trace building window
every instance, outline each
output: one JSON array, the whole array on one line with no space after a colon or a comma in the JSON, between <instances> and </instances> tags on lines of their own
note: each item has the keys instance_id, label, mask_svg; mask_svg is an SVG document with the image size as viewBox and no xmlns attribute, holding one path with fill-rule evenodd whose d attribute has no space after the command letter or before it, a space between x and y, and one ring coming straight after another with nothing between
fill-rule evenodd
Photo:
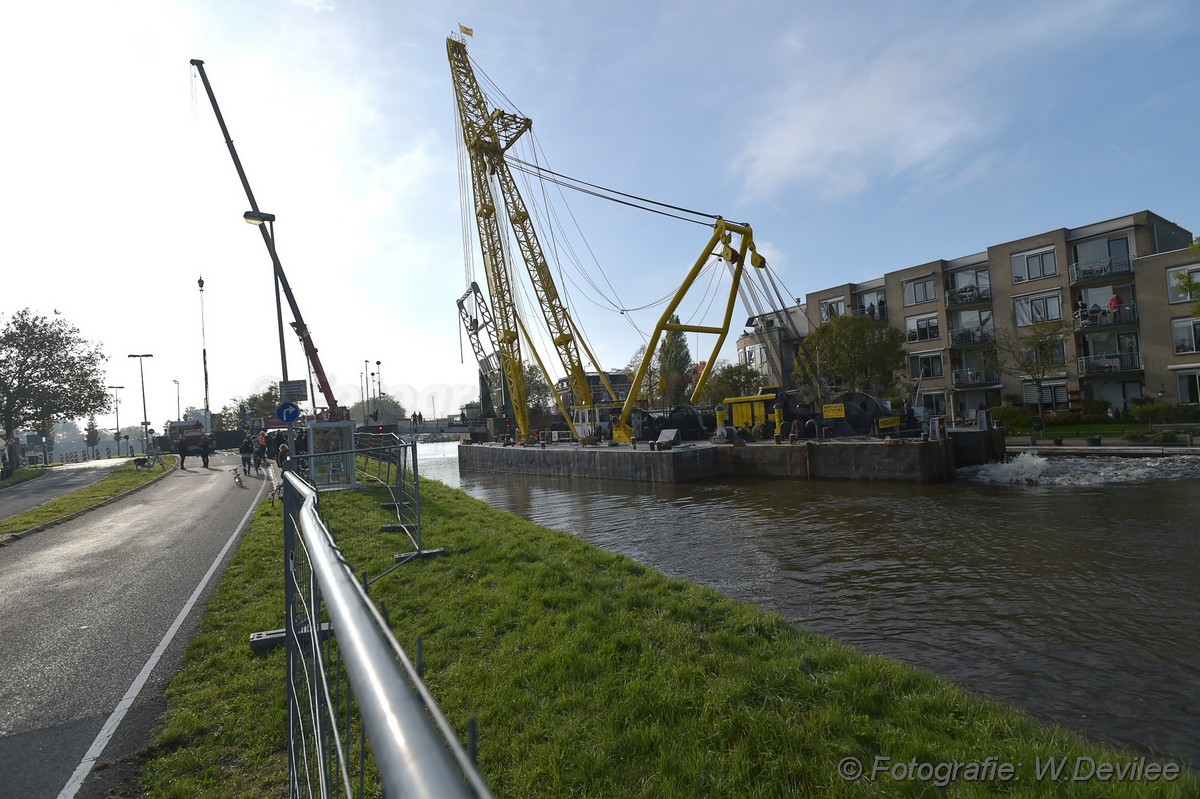
<instances>
[{"instance_id":1,"label":"building window","mask_svg":"<svg viewBox=\"0 0 1200 799\"><path fill-rule=\"evenodd\" d=\"M1180 404L1200 404L1200 372L1184 372L1177 375L1178 380L1179 398Z\"/></svg>"},{"instance_id":2,"label":"building window","mask_svg":"<svg viewBox=\"0 0 1200 799\"><path fill-rule=\"evenodd\" d=\"M1057 265L1053 249L1037 253L1013 255L1011 261L1012 265L1013 281L1017 283L1058 275Z\"/></svg>"},{"instance_id":3,"label":"building window","mask_svg":"<svg viewBox=\"0 0 1200 799\"><path fill-rule=\"evenodd\" d=\"M1172 323L1172 334L1175 354L1200 352L1200 319L1195 318L1175 320Z\"/></svg>"},{"instance_id":4,"label":"building window","mask_svg":"<svg viewBox=\"0 0 1200 799\"><path fill-rule=\"evenodd\" d=\"M931 277L905 282L903 286L904 305L908 306L936 300L935 279Z\"/></svg>"},{"instance_id":5,"label":"building window","mask_svg":"<svg viewBox=\"0 0 1200 799\"><path fill-rule=\"evenodd\" d=\"M958 291L973 287L984 294L990 292L990 271L987 267L977 269L964 269L949 273L947 277L947 290Z\"/></svg>"},{"instance_id":6,"label":"building window","mask_svg":"<svg viewBox=\"0 0 1200 799\"><path fill-rule=\"evenodd\" d=\"M937 378L943 376L943 368L942 357L941 353L922 355L909 355L909 375L911 379L926 378Z\"/></svg>"},{"instance_id":7,"label":"building window","mask_svg":"<svg viewBox=\"0 0 1200 799\"><path fill-rule=\"evenodd\" d=\"M1014 302L1016 321L1018 326L1027 326L1038 322L1061 319L1061 301L1058 293L1016 298Z\"/></svg>"},{"instance_id":8,"label":"building window","mask_svg":"<svg viewBox=\"0 0 1200 799\"><path fill-rule=\"evenodd\" d=\"M1035 352L1033 348L1026 349L1026 357L1028 363L1056 365L1065 364L1066 360L1065 348L1065 344L1062 340L1044 345L1040 350Z\"/></svg>"},{"instance_id":9,"label":"building window","mask_svg":"<svg viewBox=\"0 0 1200 799\"><path fill-rule=\"evenodd\" d=\"M836 300L822 301L820 304L820 314L822 322L829 322L832 318L840 317L845 315L845 303L844 299L838 299Z\"/></svg>"},{"instance_id":10,"label":"building window","mask_svg":"<svg viewBox=\"0 0 1200 799\"><path fill-rule=\"evenodd\" d=\"M1066 384L1050 384L1042 383L1042 409L1047 410L1064 410L1069 408ZM1037 391L1034 383L1026 380L1023 384L1023 397L1025 404L1037 407Z\"/></svg>"},{"instance_id":11,"label":"building window","mask_svg":"<svg viewBox=\"0 0 1200 799\"><path fill-rule=\"evenodd\" d=\"M937 392L935 393L923 393L921 396L921 404L929 416L944 416L946 412L946 401L944 392Z\"/></svg>"},{"instance_id":12,"label":"building window","mask_svg":"<svg viewBox=\"0 0 1200 799\"><path fill-rule=\"evenodd\" d=\"M937 314L933 315L906 317L906 327L907 341L912 342L916 341L935 340L940 338L939 320Z\"/></svg>"},{"instance_id":13,"label":"building window","mask_svg":"<svg viewBox=\"0 0 1200 799\"><path fill-rule=\"evenodd\" d=\"M1168 303L1174 303L1191 301L1200 296L1195 292L1187 292L1180 287L1179 281L1181 277L1185 275L1189 276L1194 283L1200 283L1200 266L1194 264L1186 266L1168 269L1166 273L1167 279Z\"/></svg>"},{"instance_id":14,"label":"building window","mask_svg":"<svg viewBox=\"0 0 1200 799\"><path fill-rule=\"evenodd\" d=\"M739 359L742 364L751 368L763 375L767 374L770 367L767 356L767 346L764 344L751 344L742 349L739 354Z\"/></svg>"},{"instance_id":15,"label":"building window","mask_svg":"<svg viewBox=\"0 0 1200 799\"><path fill-rule=\"evenodd\" d=\"M1130 265L1130 249L1128 237L1123 235L1112 238L1100 238L1078 243L1073 246L1075 263L1082 267L1093 267L1097 266L1114 271L1128 272Z\"/></svg>"},{"instance_id":16,"label":"building window","mask_svg":"<svg viewBox=\"0 0 1200 799\"><path fill-rule=\"evenodd\" d=\"M872 290L853 296L853 313L857 315L865 315L872 319L887 320L886 303L886 294L882 291Z\"/></svg>"}]
</instances>

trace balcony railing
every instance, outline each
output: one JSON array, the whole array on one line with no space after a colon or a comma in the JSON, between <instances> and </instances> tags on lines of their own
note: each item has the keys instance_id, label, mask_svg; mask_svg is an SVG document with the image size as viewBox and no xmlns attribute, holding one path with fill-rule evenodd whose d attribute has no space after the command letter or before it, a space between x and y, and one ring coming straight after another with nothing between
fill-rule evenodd
<instances>
[{"instance_id":1,"label":"balcony railing","mask_svg":"<svg viewBox=\"0 0 1200 799\"><path fill-rule=\"evenodd\" d=\"M952 382L954 386L959 387L997 384L999 381L998 375L994 372L977 368L964 368L952 370Z\"/></svg>"},{"instance_id":2,"label":"balcony railing","mask_svg":"<svg viewBox=\"0 0 1200 799\"><path fill-rule=\"evenodd\" d=\"M968 285L960 288L947 290L945 294L946 307L958 306L991 301L992 297L990 287L981 288L974 285Z\"/></svg>"},{"instance_id":3,"label":"balcony railing","mask_svg":"<svg viewBox=\"0 0 1200 799\"><path fill-rule=\"evenodd\" d=\"M950 346L966 346L986 344L995 342L995 331L993 327L984 327L977 326L954 329L950 330Z\"/></svg>"},{"instance_id":4,"label":"balcony railing","mask_svg":"<svg viewBox=\"0 0 1200 799\"><path fill-rule=\"evenodd\" d=\"M1087 356L1078 359L1078 372L1082 375L1087 375L1116 372L1140 371L1143 367L1140 353L1111 353L1111 354Z\"/></svg>"},{"instance_id":5,"label":"balcony railing","mask_svg":"<svg viewBox=\"0 0 1200 799\"><path fill-rule=\"evenodd\" d=\"M866 307L857 306L852 308L852 314L856 316L866 316L872 319L886 321L888 318L886 306L882 304L875 307L868 306Z\"/></svg>"},{"instance_id":6,"label":"balcony railing","mask_svg":"<svg viewBox=\"0 0 1200 799\"><path fill-rule=\"evenodd\" d=\"M1132 264L1129 256L1119 256L1074 263L1069 268L1069 283L1074 284L1081 281L1089 281L1102 279L1116 274L1128 274L1132 272Z\"/></svg>"},{"instance_id":7,"label":"balcony railing","mask_svg":"<svg viewBox=\"0 0 1200 799\"><path fill-rule=\"evenodd\" d=\"M1096 307L1086 310L1080 310L1075 313L1074 324L1075 330L1080 330L1086 328L1133 324L1138 323L1138 316L1136 304L1128 303L1113 309Z\"/></svg>"}]
</instances>

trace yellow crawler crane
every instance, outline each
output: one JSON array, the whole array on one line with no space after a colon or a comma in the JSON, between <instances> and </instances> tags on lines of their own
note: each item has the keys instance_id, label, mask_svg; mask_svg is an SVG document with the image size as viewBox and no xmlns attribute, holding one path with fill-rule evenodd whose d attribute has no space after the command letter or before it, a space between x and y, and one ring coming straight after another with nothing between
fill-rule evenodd
<instances>
[{"instance_id":1,"label":"yellow crawler crane","mask_svg":"<svg viewBox=\"0 0 1200 799\"><path fill-rule=\"evenodd\" d=\"M690 402L695 404L703 389L727 335L740 283L748 256L751 267L764 268L767 261L756 251L751 227L747 224L732 222L718 217L708 244L662 314L648 343L641 363L631 385L619 418L613 425L613 441L628 442L633 438L633 429L629 423L641 385L655 356L660 338L665 330L714 334L718 338L691 395ZM723 320L720 326L704 326L670 322L672 317L713 254L730 264L732 279ZM739 238L735 248L734 237Z\"/></svg>"},{"instance_id":2,"label":"yellow crawler crane","mask_svg":"<svg viewBox=\"0 0 1200 799\"><path fill-rule=\"evenodd\" d=\"M517 188L503 154L532 126L532 120L490 108L471 67L464 40L451 36L446 42L463 142L469 157L475 215L495 323L497 343L518 432L523 440L529 433L528 415L519 338L524 335L549 384L554 384L523 328L514 303L511 275L505 254L491 179L496 180L512 231L527 268L539 307L543 312L552 341L569 382L576 405L591 406L592 397L579 352L580 341L556 287L525 204ZM573 418L556 391L552 392L565 420ZM596 367L611 396L615 396L601 368Z\"/></svg>"}]
</instances>

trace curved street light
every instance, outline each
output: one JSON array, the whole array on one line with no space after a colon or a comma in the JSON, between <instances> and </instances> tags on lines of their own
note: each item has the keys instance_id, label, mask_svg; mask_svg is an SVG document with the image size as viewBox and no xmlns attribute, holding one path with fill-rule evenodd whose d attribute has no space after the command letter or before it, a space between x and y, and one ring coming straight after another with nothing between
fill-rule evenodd
<instances>
[{"instance_id":1,"label":"curved street light","mask_svg":"<svg viewBox=\"0 0 1200 799\"><path fill-rule=\"evenodd\" d=\"M124 389L124 386L110 385L106 387L114 390L115 423L116 425L116 440L118 447L117 457L121 457L121 446L119 418L119 397L118 390Z\"/></svg>"},{"instance_id":2,"label":"curved street light","mask_svg":"<svg viewBox=\"0 0 1200 799\"><path fill-rule=\"evenodd\" d=\"M129 354L128 358L139 358L139 369L141 380L141 385L143 405L143 419L142 423L143 431L143 454L149 454L148 440L149 438L148 434L149 424L146 405L144 375L144 359L153 357L153 354Z\"/></svg>"}]
</instances>

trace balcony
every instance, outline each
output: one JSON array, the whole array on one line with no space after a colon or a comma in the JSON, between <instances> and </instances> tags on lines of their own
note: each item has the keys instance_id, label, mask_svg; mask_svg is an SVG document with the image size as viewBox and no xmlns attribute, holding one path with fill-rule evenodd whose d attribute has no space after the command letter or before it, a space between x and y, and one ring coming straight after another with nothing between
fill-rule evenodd
<instances>
[{"instance_id":1,"label":"balcony","mask_svg":"<svg viewBox=\"0 0 1200 799\"><path fill-rule=\"evenodd\" d=\"M967 347L995 343L995 331L993 327L983 327L976 326L950 330L950 346L955 347Z\"/></svg>"},{"instance_id":2,"label":"balcony","mask_svg":"<svg viewBox=\"0 0 1200 799\"><path fill-rule=\"evenodd\" d=\"M1121 372L1141 371L1143 367L1140 353L1111 353L1111 354L1082 357L1078 359L1078 371L1081 376Z\"/></svg>"},{"instance_id":3,"label":"balcony","mask_svg":"<svg viewBox=\"0 0 1200 799\"><path fill-rule=\"evenodd\" d=\"M1081 330L1122 325L1132 325L1138 323L1138 314L1136 304L1129 303L1121 306L1114 310L1107 308L1094 307L1086 311L1077 311L1074 320L1074 329L1077 331Z\"/></svg>"},{"instance_id":4,"label":"balcony","mask_svg":"<svg viewBox=\"0 0 1200 799\"><path fill-rule=\"evenodd\" d=\"M852 314L856 316L866 316L872 319L884 321L888 320L886 305L882 303L878 306L869 306L865 307L859 306L852 308Z\"/></svg>"},{"instance_id":5,"label":"balcony","mask_svg":"<svg viewBox=\"0 0 1200 799\"><path fill-rule=\"evenodd\" d=\"M1114 275L1128 274L1132 273L1132 265L1131 258L1126 256L1098 259L1072 264L1069 268L1069 281L1071 285L1082 282L1098 281L1107 279Z\"/></svg>"},{"instance_id":6,"label":"balcony","mask_svg":"<svg viewBox=\"0 0 1200 799\"><path fill-rule=\"evenodd\" d=\"M952 370L952 384L957 388L996 384L1000 382L997 374L983 369L975 368L964 368Z\"/></svg>"},{"instance_id":7,"label":"balcony","mask_svg":"<svg viewBox=\"0 0 1200 799\"><path fill-rule=\"evenodd\" d=\"M968 285L957 289L950 289L945 292L945 303L947 308L983 303L990 303L992 298L990 288L981 288L975 285Z\"/></svg>"}]
</instances>

